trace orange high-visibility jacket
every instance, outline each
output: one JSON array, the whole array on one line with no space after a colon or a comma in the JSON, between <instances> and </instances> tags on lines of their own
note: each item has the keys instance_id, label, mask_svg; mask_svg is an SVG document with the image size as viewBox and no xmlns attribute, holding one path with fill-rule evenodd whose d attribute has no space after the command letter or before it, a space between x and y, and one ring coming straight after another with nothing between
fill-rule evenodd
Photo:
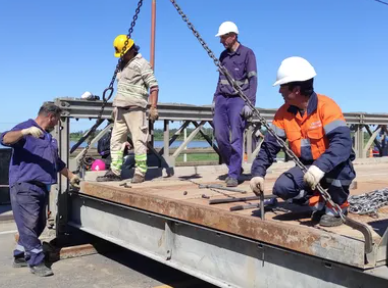
<instances>
[{"instance_id":1,"label":"orange high-visibility jacket","mask_svg":"<svg viewBox=\"0 0 388 288\"><path fill-rule=\"evenodd\" d=\"M348 185L355 177L355 173L351 162L355 157L352 148L352 141L349 128L347 127L345 119L340 108L331 98L313 93L310 98L307 109L302 115L297 107L284 104L277 112L274 118L272 127L277 135L282 138L288 140L290 148L305 165L315 165L327 174L326 177L331 181L335 180L342 185ZM252 166L252 175L257 176L265 176L266 170L273 162L280 149L280 147L275 138L267 133L263 144L259 154Z\"/></svg>"}]
</instances>

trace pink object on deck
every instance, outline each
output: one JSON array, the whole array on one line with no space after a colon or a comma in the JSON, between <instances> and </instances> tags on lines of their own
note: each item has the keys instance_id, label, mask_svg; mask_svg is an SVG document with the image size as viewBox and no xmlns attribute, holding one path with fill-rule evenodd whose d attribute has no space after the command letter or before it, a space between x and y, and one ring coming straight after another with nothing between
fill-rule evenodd
<instances>
[{"instance_id":1,"label":"pink object on deck","mask_svg":"<svg viewBox=\"0 0 388 288\"><path fill-rule=\"evenodd\" d=\"M98 159L94 161L91 168L92 171L101 171L106 170L106 166L104 161L100 159Z\"/></svg>"}]
</instances>

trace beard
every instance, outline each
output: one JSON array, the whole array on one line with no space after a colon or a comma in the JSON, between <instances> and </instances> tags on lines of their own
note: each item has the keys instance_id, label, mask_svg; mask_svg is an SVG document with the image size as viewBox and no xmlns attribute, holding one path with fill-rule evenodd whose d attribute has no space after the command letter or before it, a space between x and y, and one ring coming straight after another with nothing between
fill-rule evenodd
<instances>
[{"instance_id":1,"label":"beard","mask_svg":"<svg viewBox=\"0 0 388 288\"><path fill-rule=\"evenodd\" d=\"M55 126L51 126L53 127L47 127L45 130L46 132L51 133L53 130L54 132Z\"/></svg>"}]
</instances>

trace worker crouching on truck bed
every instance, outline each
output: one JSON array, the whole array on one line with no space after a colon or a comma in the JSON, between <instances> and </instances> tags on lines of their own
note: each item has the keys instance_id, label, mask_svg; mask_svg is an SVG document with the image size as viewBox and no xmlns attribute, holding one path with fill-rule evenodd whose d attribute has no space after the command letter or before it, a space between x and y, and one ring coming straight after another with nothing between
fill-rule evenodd
<instances>
[{"instance_id":1,"label":"worker crouching on truck bed","mask_svg":"<svg viewBox=\"0 0 388 288\"><path fill-rule=\"evenodd\" d=\"M157 105L159 88L152 69L148 61L144 59L139 52L139 48L132 39L128 39L128 44L125 48L125 43L127 40L127 35L119 35L114 41L115 57L120 57L124 48L125 49L123 59L117 78L118 83L117 90L117 94L113 102L114 111L113 112L114 124L112 134L110 147L111 157L111 167L104 176L96 178L98 182L113 181L122 181L121 172L123 163L124 149L128 134L130 131L134 147L136 167L132 183L139 183L144 182L147 169L147 159L148 123L146 112L148 101L148 90L150 90L150 120L155 121L158 117Z\"/></svg>"},{"instance_id":2,"label":"worker crouching on truck bed","mask_svg":"<svg viewBox=\"0 0 388 288\"><path fill-rule=\"evenodd\" d=\"M314 211L313 220L318 221L321 226L332 227L341 225L342 221L337 212L319 196L318 192L314 191L318 183L327 189L333 201L341 207L343 214L347 213L349 189L350 184L356 175L352 163L355 158L352 148L352 141L350 131L346 124L344 117L340 108L332 99L314 92L313 80L316 75L315 70L308 61L299 57L289 57L282 62L277 73L277 80L273 86L281 85L279 91L286 103L276 112L273 122L273 129L276 135L289 142L290 148L308 169L305 175L297 166L282 174L276 181L273 188L273 193L284 200L289 199L294 203L305 204L312 206ZM252 178L250 184L253 191L257 193L264 190L264 178L267 170L274 160L281 148L274 137L267 133L259 153L252 166Z\"/></svg>"},{"instance_id":3,"label":"worker crouching on truck bed","mask_svg":"<svg viewBox=\"0 0 388 288\"><path fill-rule=\"evenodd\" d=\"M46 208L50 186L57 183L57 173L60 172L63 176L67 177L72 185L78 185L80 181L79 177L75 175L66 168L66 164L59 158L57 142L50 133L58 123L61 111L60 108L52 103L45 103L40 109L36 120L31 119L16 126L11 130L0 135L1 144L13 148L13 152L9 170L9 180L11 201L13 214L17 227L19 235L19 239L14 254L14 268L29 266L32 273L41 277L53 275L52 271L44 260L45 256L43 252L42 245L38 238L43 231L46 225Z\"/></svg>"}]
</instances>

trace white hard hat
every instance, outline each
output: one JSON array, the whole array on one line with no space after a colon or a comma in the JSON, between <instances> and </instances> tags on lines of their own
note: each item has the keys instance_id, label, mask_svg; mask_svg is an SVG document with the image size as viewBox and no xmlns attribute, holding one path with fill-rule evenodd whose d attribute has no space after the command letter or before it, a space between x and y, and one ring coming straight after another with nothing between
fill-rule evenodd
<instances>
[{"instance_id":1,"label":"white hard hat","mask_svg":"<svg viewBox=\"0 0 388 288\"><path fill-rule=\"evenodd\" d=\"M235 23L234 23L230 21L226 21L221 24L218 31L218 32L219 33L214 36L217 37L225 35L229 33L232 33L239 34L238 28Z\"/></svg>"},{"instance_id":2,"label":"white hard hat","mask_svg":"<svg viewBox=\"0 0 388 288\"><path fill-rule=\"evenodd\" d=\"M273 85L274 86L285 84L293 82L306 81L313 78L317 75L315 70L313 66L305 59L301 57L290 57L283 60L277 72L277 76L276 81Z\"/></svg>"},{"instance_id":3,"label":"white hard hat","mask_svg":"<svg viewBox=\"0 0 388 288\"><path fill-rule=\"evenodd\" d=\"M81 95L81 98L84 99L89 99L93 97L93 94L90 92L87 91Z\"/></svg>"}]
</instances>

